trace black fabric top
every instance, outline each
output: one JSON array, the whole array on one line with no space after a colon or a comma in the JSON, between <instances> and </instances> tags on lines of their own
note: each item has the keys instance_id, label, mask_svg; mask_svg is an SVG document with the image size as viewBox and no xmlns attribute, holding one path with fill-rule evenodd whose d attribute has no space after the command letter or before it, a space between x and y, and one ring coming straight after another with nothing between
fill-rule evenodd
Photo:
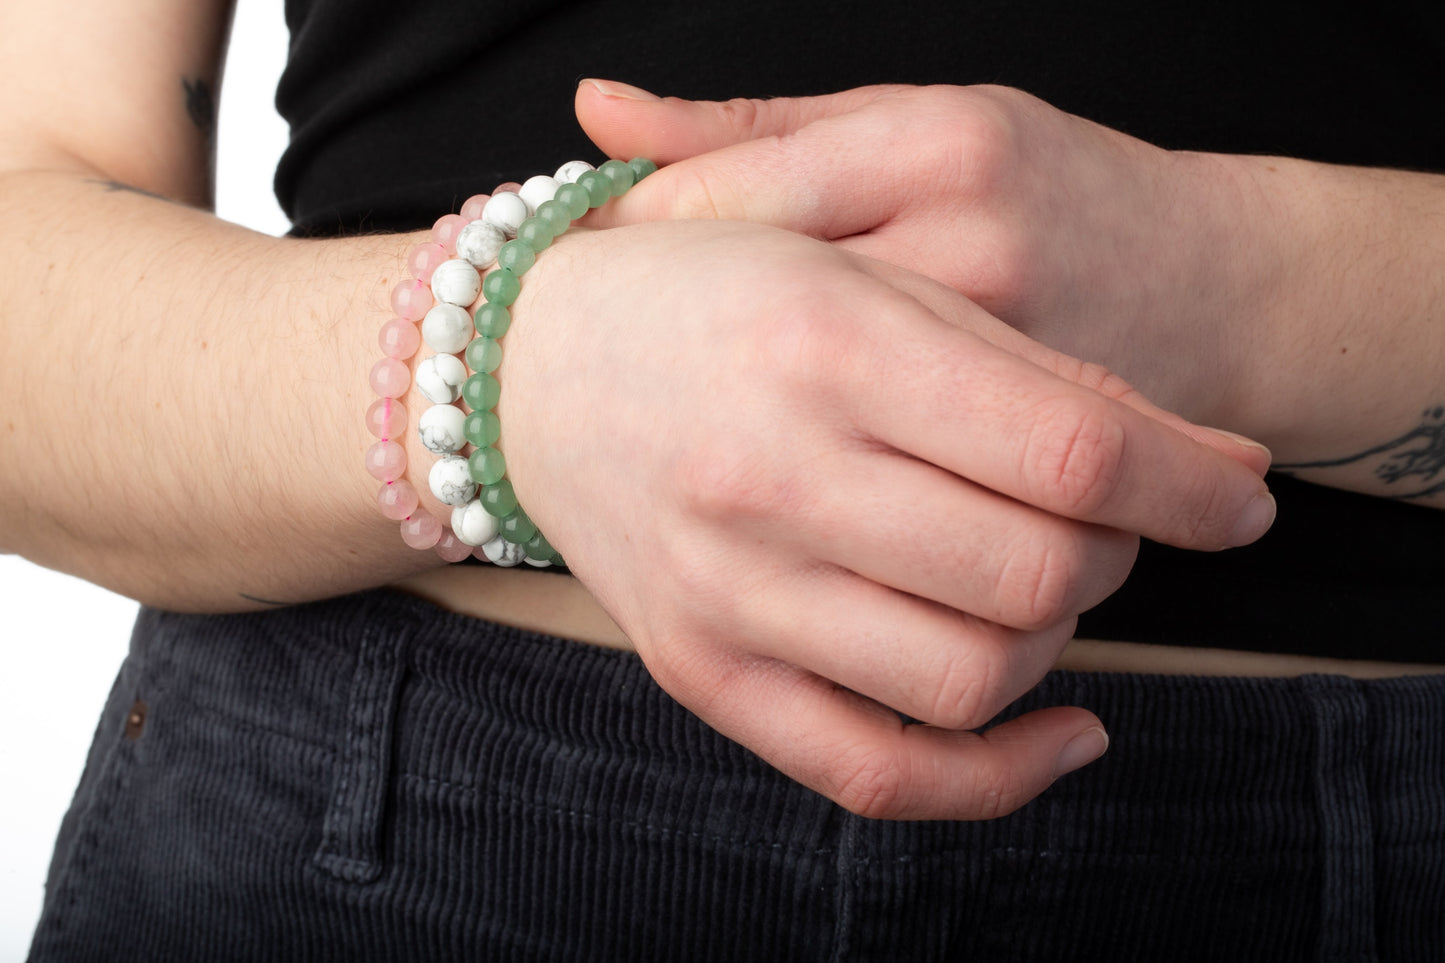
<instances>
[{"instance_id":1,"label":"black fabric top","mask_svg":"<svg viewBox=\"0 0 1445 963\"><path fill-rule=\"evenodd\" d=\"M277 172L277 194L302 235L417 229L502 180L520 180L574 157L598 159L571 115L576 82L587 75L624 80L664 94L703 98L816 94L872 83L1001 83L1023 88L1064 109L1169 148L1278 154L1345 163L1444 171L1445 5L1435 0L1322 5L1295 0L1185 4L1172 0L949 0L884 7L850 0L679 4L654 0L513 0L506 4L433 0L286 0L293 47L276 102L292 126L292 141ZM1081 620L1081 636L1363 658L1432 661L1445 659L1434 632L1445 622L1445 512L1271 477L1280 510L1274 530L1255 546L1217 554L1186 553L1147 543L1126 588Z\"/></svg>"}]
</instances>

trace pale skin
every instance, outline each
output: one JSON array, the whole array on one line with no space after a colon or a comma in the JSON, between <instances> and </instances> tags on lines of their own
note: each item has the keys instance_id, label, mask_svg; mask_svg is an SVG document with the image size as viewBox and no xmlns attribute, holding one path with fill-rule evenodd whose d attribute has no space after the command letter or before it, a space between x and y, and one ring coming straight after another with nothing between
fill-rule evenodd
<instances>
[{"instance_id":1,"label":"pale skin","mask_svg":"<svg viewBox=\"0 0 1445 963\"><path fill-rule=\"evenodd\" d=\"M982 734L970 733L1054 666L1080 613L1123 581L1139 534L1193 549L1218 549L1255 540L1272 519L1262 447L1166 414L1106 369L1058 354L1003 323L982 300L840 245L758 224L666 222L567 236L529 274L506 347L502 410L511 473L524 503L579 575L538 597L611 619L665 688L701 717L799 780L860 814L899 818L985 818L1013 810L1104 749L1099 719L1075 707L1033 713ZM154 604L203 612L258 608L398 581L426 596L486 600L500 574L435 573L435 559L408 549L370 504L376 484L362 469L367 382L388 293L417 235L306 242L257 236L209 215L211 141L195 113L200 87L216 88L228 9L222 4L81 1L60 24L31 5L6 5L1 23L0 196L11 297L0 335L6 389L14 407L0 426L0 546ZM932 725L902 726L894 709Z\"/></svg>"}]
</instances>

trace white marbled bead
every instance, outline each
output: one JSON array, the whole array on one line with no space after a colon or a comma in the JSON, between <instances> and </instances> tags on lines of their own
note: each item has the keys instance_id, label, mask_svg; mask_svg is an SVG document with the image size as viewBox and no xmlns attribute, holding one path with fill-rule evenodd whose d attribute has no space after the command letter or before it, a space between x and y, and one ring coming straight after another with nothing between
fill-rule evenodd
<instances>
[{"instance_id":1,"label":"white marbled bead","mask_svg":"<svg viewBox=\"0 0 1445 963\"><path fill-rule=\"evenodd\" d=\"M434 463L429 473L429 485L434 496L443 503L456 507L464 505L475 497L477 486L472 480L468 468L468 460L458 455L447 455Z\"/></svg>"},{"instance_id":2,"label":"white marbled bead","mask_svg":"<svg viewBox=\"0 0 1445 963\"><path fill-rule=\"evenodd\" d=\"M519 193L521 198L525 203L530 214L535 214L538 207L543 203L554 198L560 184L557 180L548 175L534 175L522 184Z\"/></svg>"},{"instance_id":3,"label":"white marbled bead","mask_svg":"<svg viewBox=\"0 0 1445 963\"><path fill-rule=\"evenodd\" d=\"M426 345L438 354L455 354L464 350L470 341L474 330L471 314L464 308L452 303L443 302L433 306L423 318L421 333Z\"/></svg>"},{"instance_id":4,"label":"white marbled bead","mask_svg":"<svg viewBox=\"0 0 1445 963\"><path fill-rule=\"evenodd\" d=\"M498 536L499 521L486 510L479 500L473 499L465 505L453 509L451 520L451 528L457 539L470 546L482 546Z\"/></svg>"},{"instance_id":5,"label":"white marbled bead","mask_svg":"<svg viewBox=\"0 0 1445 963\"><path fill-rule=\"evenodd\" d=\"M468 377L467 369L461 360L451 354L437 354L423 360L418 366L414 377L416 385L426 399L435 404L449 404L460 398L462 386Z\"/></svg>"},{"instance_id":6,"label":"white marbled bead","mask_svg":"<svg viewBox=\"0 0 1445 963\"><path fill-rule=\"evenodd\" d=\"M496 227L508 237L515 237L519 227L529 214L526 204L518 194L507 191L493 194L483 207L482 220Z\"/></svg>"},{"instance_id":7,"label":"white marbled bead","mask_svg":"<svg viewBox=\"0 0 1445 963\"><path fill-rule=\"evenodd\" d=\"M457 238L455 244L458 255L478 269L489 267L496 259L498 251L507 238L499 227L484 220L477 220L469 223L462 229Z\"/></svg>"},{"instance_id":8,"label":"white marbled bead","mask_svg":"<svg viewBox=\"0 0 1445 963\"><path fill-rule=\"evenodd\" d=\"M429 407L418 419L418 431L422 444L434 454L445 455L458 452L467 444L464 430L465 416L461 410L452 404L436 404Z\"/></svg>"},{"instance_id":9,"label":"white marbled bead","mask_svg":"<svg viewBox=\"0 0 1445 963\"><path fill-rule=\"evenodd\" d=\"M575 183L580 174L596 169L590 163L580 160L574 160L563 164L556 172L553 178L561 184Z\"/></svg>"},{"instance_id":10,"label":"white marbled bead","mask_svg":"<svg viewBox=\"0 0 1445 963\"><path fill-rule=\"evenodd\" d=\"M552 567L553 563L549 560L541 560L528 557L524 557L524 561L526 565L537 568L545 568Z\"/></svg>"},{"instance_id":11,"label":"white marbled bead","mask_svg":"<svg viewBox=\"0 0 1445 963\"><path fill-rule=\"evenodd\" d=\"M453 258L443 262L434 269L431 280L432 293L437 301L466 307L472 304L481 293L481 278L476 268L466 260L459 258Z\"/></svg>"},{"instance_id":12,"label":"white marbled bead","mask_svg":"<svg viewBox=\"0 0 1445 963\"><path fill-rule=\"evenodd\" d=\"M490 562L503 567L512 567L521 563L525 558L524 547L508 541L499 535L483 545L482 549L485 556Z\"/></svg>"}]
</instances>

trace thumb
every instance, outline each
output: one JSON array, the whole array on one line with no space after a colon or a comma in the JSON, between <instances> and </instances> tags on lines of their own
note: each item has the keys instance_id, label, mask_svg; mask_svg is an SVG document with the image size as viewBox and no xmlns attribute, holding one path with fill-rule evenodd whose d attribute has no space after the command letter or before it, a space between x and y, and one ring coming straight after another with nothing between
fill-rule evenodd
<instances>
[{"instance_id":1,"label":"thumb","mask_svg":"<svg viewBox=\"0 0 1445 963\"><path fill-rule=\"evenodd\" d=\"M585 79L578 86L575 101L576 116L585 133L606 155L614 157L644 156L664 165L741 142L791 133L818 119L854 110L902 87L874 86L819 97L758 99L738 98L724 102L663 98L636 87L613 81Z\"/></svg>"}]
</instances>

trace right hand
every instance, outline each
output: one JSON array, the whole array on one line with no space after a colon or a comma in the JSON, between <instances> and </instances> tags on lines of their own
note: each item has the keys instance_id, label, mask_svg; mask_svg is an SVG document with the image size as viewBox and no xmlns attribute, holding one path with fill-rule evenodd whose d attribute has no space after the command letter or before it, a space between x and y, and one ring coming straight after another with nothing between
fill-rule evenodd
<instances>
[{"instance_id":1,"label":"right hand","mask_svg":"<svg viewBox=\"0 0 1445 963\"><path fill-rule=\"evenodd\" d=\"M595 232L573 232L545 253L524 279L502 369L501 416L510 475L523 505L634 644L658 682L688 708L789 775L861 815L896 818L986 818L1006 814L1103 750L1098 718L1080 708L1051 708L972 733L1043 677L1071 637L1076 615L1117 589L1132 564L1139 534L1187 548L1216 549L1253 541L1267 528L1274 510L1262 479L1267 452L1157 410L1110 374L1043 349L943 285L815 240L773 228L731 222L662 222ZM904 725L899 712L929 725Z\"/></svg>"}]
</instances>

